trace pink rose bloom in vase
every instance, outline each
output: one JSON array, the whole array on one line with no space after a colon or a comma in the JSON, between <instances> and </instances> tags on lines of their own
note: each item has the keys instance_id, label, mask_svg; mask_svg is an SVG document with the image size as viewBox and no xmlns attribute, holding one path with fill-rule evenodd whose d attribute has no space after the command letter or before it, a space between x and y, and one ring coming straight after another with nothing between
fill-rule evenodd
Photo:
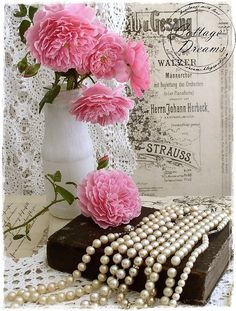
<instances>
[{"instance_id":1,"label":"pink rose bloom in vase","mask_svg":"<svg viewBox=\"0 0 236 311\"><path fill-rule=\"evenodd\" d=\"M77 100L73 102L71 112L75 116L77 120L82 121L89 122L95 124L97 123L103 126L108 125L114 124L118 122L122 122L127 120L129 116L129 110L133 108L133 101L126 97L121 95L121 87L113 88L113 89L104 85L100 83L96 83L95 85L91 87L84 90L81 97Z\"/></svg>"},{"instance_id":2,"label":"pink rose bloom in vase","mask_svg":"<svg viewBox=\"0 0 236 311\"><path fill-rule=\"evenodd\" d=\"M90 217L101 227L105 229L111 226L118 226L122 224L127 224L134 218L139 216L141 212L141 201L137 187L131 178L122 171L112 170L100 170L89 173L77 188L77 194L80 200L80 207L82 212L85 216Z\"/></svg>"},{"instance_id":3,"label":"pink rose bloom in vase","mask_svg":"<svg viewBox=\"0 0 236 311\"><path fill-rule=\"evenodd\" d=\"M40 63L56 71L60 71L65 72L72 68L76 69L80 73L84 73L84 59L96 43L99 36L105 32L105 27L96 19L95 10L90 7L83 4L60 4L58 5L45 6L35 13L32 26L26 31L25 36L27 45L33 56Z\"/></svg>"},{"instance_id":4,"label":"pink rose bloom in vase","mask_svg":"<svg viewBox=\"0 0 236 311\"><path fill-rule=\"evenodd\" d=\"M124 62L123 55L125 49L125 45L126 45L125 41L122 37L115 33L108 33L101 36L88 57L87 62L87 69L97 78L108 79L117 78L116 73L121 65L124 70L127 70Z\"/></svg>"}]
</instances>

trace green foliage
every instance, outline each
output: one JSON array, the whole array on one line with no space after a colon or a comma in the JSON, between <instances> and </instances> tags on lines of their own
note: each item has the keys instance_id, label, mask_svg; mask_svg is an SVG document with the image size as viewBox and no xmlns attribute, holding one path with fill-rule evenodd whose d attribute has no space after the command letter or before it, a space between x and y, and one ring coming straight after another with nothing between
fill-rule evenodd
<instances>
[{"instance_id":1,"label":"green foliage","mask_svg":"<svg viewBox=\"0 0 236 311\"><path fill-rule=\"evenodd\" d=\"M64 188L60 186L56 185L56 189L55 187L56 192L62 196L70 205L74 202L75 198L73 194Z\"/></svg>"},{"instance_id":2,"label":"green foliage","mask_svg":"<svg viewBox=\"0 0 236 311\"><path fill-rule=\"evenodd\" d=\"M26 41L24 35L28 28L30 27L31 23L29 20L24 20L20 23L19 30L19 34L22 42L25 43L26 43Z\"/></svg>"},{"instance_id":3,"label":"green foliage","mask_svg":"<svg viewBox=\"0 0 236 311\"><path fill-rule=\"evenodd\" d=\"M24 77L26 78L35 76L37 74L40 67L40 64L39 63L35 63L37 64L27 66L23 74L23 78Z\"/></svg>"},{"instance_id":4,"label":"green foliage","mask_svg":"<svg viewBox=\"0 0 236 311\"><path fill-rule=\"evenodd\" d=\"M56 173L54 174L47 174L47 176L48 176L53 180L51 181L57 182L61 182L61 180L62 176L60 171L56 171Z\"/></svg>"},{"instance_id":5,"label":"green foliage","mask_svg":"<svg viewBox=\"0 0 236 311\"><path fill-rule=\"evenodd\" d=\"M18 7L19 5L19 10L14 13L13 15L16 17L25 17L27 14L27 9L25 5L23 4L19 4Z\"/></svg>"},{"instance_id":6,"label":"green foliage","mask_svg":"<svg viewBox=\"0 0 236 311\"><path fill-rule=\"evenodd\" d=\"M29 11L28 15L31 21L33 21L33 19L34 15L38 9L37 7L31 6L29 7Z\"/></svg>"},{"instance_id":7,"label":"green foliage","mask_svg":"<svg viewBox=\"0 0 236 311\"><path fill-rule=\"evenodd\" d=\"M57 84L47 91L42 100L40 101L39 106L39 114L42 110L42 109L46 103L48 103L52 104L54 100L57 96L59 93L61 89L61 86Z\"/></svg>"}]
</instances>

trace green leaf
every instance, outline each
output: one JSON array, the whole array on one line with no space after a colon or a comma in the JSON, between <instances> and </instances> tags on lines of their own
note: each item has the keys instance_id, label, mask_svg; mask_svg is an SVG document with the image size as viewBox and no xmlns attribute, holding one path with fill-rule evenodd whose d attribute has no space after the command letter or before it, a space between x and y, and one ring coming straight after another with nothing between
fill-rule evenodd
<instances>
[{"instance_id":1,"label":"green leaf","mask_svg":"<svg viewBox=\"0 0 236 311\"><path fill-rule=\"evenodd\" d=\"M55 189L57 193L61 195L70 205L74 202L74 198L75 199L73 194L64 188L60 186L56 185L56 189Z\"/></svg>"},{"instance_id":2,"label":"green leaf","mask_svg":"<svg viewBox=\"0 0 236 311\"><path fill-rule=\"evenodd\" d=\"M50 105L59 93L61 89L61 86L59 85L55 85L52 89L48 90L39 104L39 113L40 113L45 104L46 103L50 103Z\"/></svg>"},{"instance_id":3,"label":"green leaf","mask_svg":"<svg viewBox=\"0 0 236 311\"><path fill-rule=\"evenodd\" d=\"M27 9L25 5L24 4L20 4L18 5L19 7L19 11L16 11L16 13L12 14L16 17L22 17L26 16L27 12Z\"/></svg>"},{"instance_id":4,"label":"green leaf","mask_svg":"<svg viewBox=\"0 0 236 311\"><path fill-rule=\"evenodd\" d=\"M61 182L61 180L62 176L60 171L56 171L56 173L54 174L47 174L47 176L48 176L55 182Z\"/></svg>"},{"instance_id":5,"label":"green leaf","mask_svg":"<svg viewBox=\"0 0 236 311\"><path fill-rule=\"evenodd\" d=\"M27 59L25 56L22 60L17 63L17 67L20 73L23 73L27 67L28 65Z\"/></svg>"},{"instance_id":6,"label":"green leaf","mask_svg":"<svg viewBox=\"0 0 236 311\"><path fill-rule=\"evenodd\" d=\"M23 74L23 77L27 78L35 76L37 74L40 67L40 65L38 62L37 64L31 65L26 68Z\"/></svg>"},{"instance_id":7,"label":"green leaf","mask_svg":"<svg viewBox=\"0 0 236 311\"><path fill-rule=\"evenodd\" d=\"M35 14L38 9L39 8L31 6L29 7L29 11L28 15L31 21L33 21L34 14Z\"/></svg>"},{"instance_id":8,"label":"green leaf","mask_svg":"<svg viewBox=\"0 0 236 311\"><path fill-rule=\"evenodd\" d=\"M19 34L22 42L25 43L26 43L26 41L24 35L27 30L30 26L31 25L30 21L26 20L23 20L20 25L19 28Z\"/></svg>"},{"instance_id":9,"label":"green leaf","mask_svg":"<svg viewBox=\"0 0 236 311\"><path fill-rule=\"evenodd\" d=\"M66 182L66 184L70 185L74 185L77 189L77 184L74 182Z\"/></svg>"},{"instance_id":10,"label":"green leaf","mask_svg":"<svg viewBox=\"0 0 236 311\"><path fill-rule=\"evenodd\" d=\"M13 236L13 240L18 240L24 237L26 235L20 234Z\"/></svg>"},{"instance_id":11,"label":"green leaf","mask_svg":"<svg viewBox=\"0 0 236 311\"><path fill-rule=\"evenodd\" d=\"M99 170L107 167L109 163L109 157L107 156L105 156L101 158L98 160L98 163L97 170Z\"/></svg>"}]
</instances>

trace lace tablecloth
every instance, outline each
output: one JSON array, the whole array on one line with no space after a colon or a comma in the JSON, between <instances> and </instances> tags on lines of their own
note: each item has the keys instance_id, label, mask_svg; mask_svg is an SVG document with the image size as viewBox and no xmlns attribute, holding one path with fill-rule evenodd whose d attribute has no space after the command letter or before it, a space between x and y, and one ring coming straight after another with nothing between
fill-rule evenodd
<instances>
[{"instance_id":1,"label":"lace tablecloth","mask_svg":"<svg viewBox=\"0 0 236 311\"><path fill-rule=\"evenodd\" d=\"M20 258L16 261L9 257L5 257L4 291L8 291L17 288L24 288L30 284L34 286L40 283L56 282L60 280L60 278L68 274L51 269L47 264L46 257L46 244L45 246L46 237L40 244L31 257ZM207 206L212 209L224 209L230 206L231 203L229 198L224 198L218 199L210 197L197 197L193 198L189 197L178 198L168 197L163 198L143 197L143 205L149 207L158 207L173 204L202 205ZM231 262L212 294L207 306L229 306L231 302L231 294L233 286L233 263ZM68 305L71 307L79 307L80 299L72 302L64 302L63 305ZM85 284L89 282L85 279L77 281L74 287L78 286L78 284ZM118 307L112 299L109 303L113 305L113 307ZM138 294L134 292L130 292L130 296L134 296ZM32 307L32 304L27 304L26 307ZM61 221L60 226L64 224ZM53 226L55 231L55 222ZM84 297L80 298L84 300ZM103 306L98 308L104 308Z\"/></svg>"}]
</instances>

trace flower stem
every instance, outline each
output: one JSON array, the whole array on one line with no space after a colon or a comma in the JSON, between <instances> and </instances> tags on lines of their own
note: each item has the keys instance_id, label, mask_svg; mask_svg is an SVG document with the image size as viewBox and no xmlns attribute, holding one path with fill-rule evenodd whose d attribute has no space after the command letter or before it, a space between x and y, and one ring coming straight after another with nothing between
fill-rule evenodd
<instances>
[{"instance_id":1,"label":"flower stem","mask_svg":"<svg viewBox=\"0 0 236 311\"><path fill-rule=\"evenodd\" d=\"M30 219L23 223L14 227L11 227L5 230L4 233L5 234L14 230L18 229L22 227L24 227L31 222L36 218L41 215L45 213L47 210L48 212L49 207L50 207L55 204L65 201L66 201L65 199L61 199L59 200L55 200L50 203L50 204L45 207L40 211L30 218Z\"/></svg>"}]
</instances>

